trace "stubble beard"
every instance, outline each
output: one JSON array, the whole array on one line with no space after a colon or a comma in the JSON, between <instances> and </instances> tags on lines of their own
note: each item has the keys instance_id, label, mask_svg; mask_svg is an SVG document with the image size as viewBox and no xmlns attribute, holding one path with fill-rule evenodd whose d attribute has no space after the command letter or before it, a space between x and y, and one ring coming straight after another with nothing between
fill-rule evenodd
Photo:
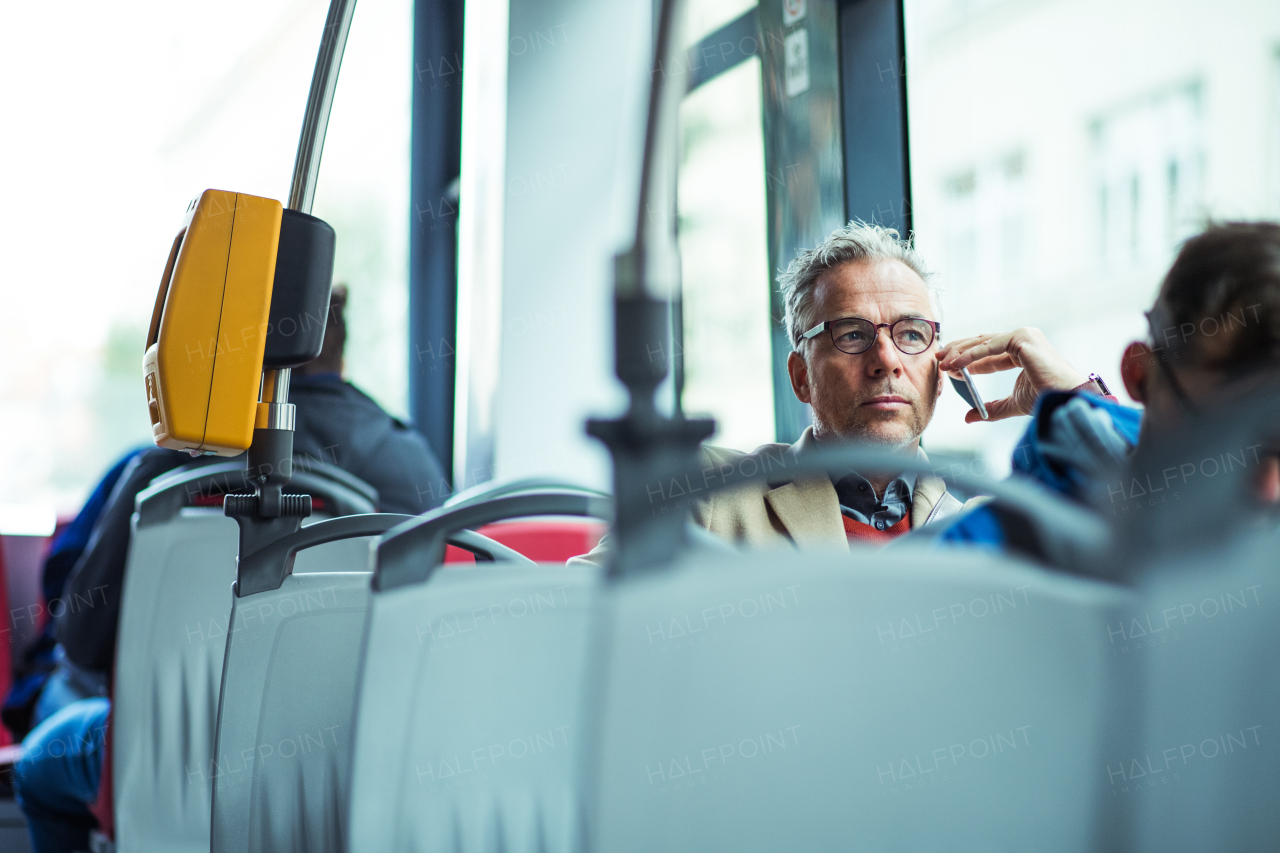
<instances>
[{"instance_id":1,"label":"stubble beard","mask_svg":"<svg viewBox=\"0 0 1280 853\"><path fill-rule=\"evenodd\" d=\"M858 443L890 450L904 449L917 441L932 418L934 406L932 400L924 399L909 390L889 387L868 393L847 406L827 405L828 401L815 398L813 404L815 438L822 440ZM862 402L872 397L892 394L908 399L909 408L892 416L878 410L861 410ZM901 428L886 432L882 427L901 424Z\"/></svg>"}]
</instances>

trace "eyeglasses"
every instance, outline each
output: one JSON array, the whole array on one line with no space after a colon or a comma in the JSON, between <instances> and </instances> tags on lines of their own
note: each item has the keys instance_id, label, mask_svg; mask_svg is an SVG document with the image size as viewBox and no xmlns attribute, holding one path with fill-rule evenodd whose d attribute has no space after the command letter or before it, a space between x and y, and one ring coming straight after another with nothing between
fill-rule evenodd
<instances>
[{"instance_id":1,"label":"eyeglasses","mask_svg":"<svg viewBox=\"0 0 1280 853\"><path fill-rule=\"evenodd\" d=\"M905 354L918 354L927 350L940 332L940 323L919 318L903 318L892 324L876 324L863 318L852 317L823 322L801 335L802 339L811 340L823 331L829 331L833 343L838 350L850 354L859 354L871 348L875 342L880 328L889 329L890 338L896 347Z\"/></svg>"}]
</instances>

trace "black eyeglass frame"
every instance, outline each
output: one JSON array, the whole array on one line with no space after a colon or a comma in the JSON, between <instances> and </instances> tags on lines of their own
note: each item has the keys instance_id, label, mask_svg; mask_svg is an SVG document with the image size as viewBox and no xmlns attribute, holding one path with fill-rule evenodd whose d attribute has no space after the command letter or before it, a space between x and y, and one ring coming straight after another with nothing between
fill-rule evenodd
<instances>
[{"instance_id":1,"label":"black eyeglass frame","mask_svg":"<svg viewBox=\"0 0 1280 853\"><path fill-rule=\"evenodd\" d=\"M833 346L840 352L853 355L862 354L874 346L881 328L889 329L889 339L900 352L907 355L918 355L928 350L941 335L941 322L918 317L904 317L893 323L873 323L865 318L851 316L825 321L801 334L801 340L811 340L824 331L829 331ZM858 320L872 327L872 334L866 348L853 352L843 349L836 343L833 329L834 325L849 320ZM908 352L899 345L894 334L894 328L902 323L911 321L922 322L929 326L934 334L919 352Z\"/></svg>"}]
</instances>

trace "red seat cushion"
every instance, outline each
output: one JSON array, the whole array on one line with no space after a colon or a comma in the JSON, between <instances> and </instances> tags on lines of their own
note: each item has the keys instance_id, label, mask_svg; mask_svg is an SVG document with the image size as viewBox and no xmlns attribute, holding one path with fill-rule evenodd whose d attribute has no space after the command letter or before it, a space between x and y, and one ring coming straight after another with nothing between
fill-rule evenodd
<instances>
[{"instance_id":1,"label":"red seat cushion","mask_svg":"<svg viewBox=\"0 0 1280 853\"><path fill-rule=\"evenodd\" d=\"M13 617L10 613L7 590L8 580L5 569L3 540L0 536L0 611L8 623L0 633L0 703L7 697L12 684L13 664L11 642ZM0 725L0 747L8 746L14 741L6 727Z\"/></svg>"},{"instance_id":2,"label":"red seat cushion","mask_svg":"<svg viewBox=\"0 0 1280 853\"><path fill-rule=\"evenodd\" d=\"M106 730L103 734L105 743L98 794L94 802L89 804L89 810L99 822L98 830L109 839L114 840L114 803L113 780L112 714L108 714ZM111 693L113 694L114 688L112 684Z\"/></svg>"},{"instance_id":3,"label":"red seat cushion","mask_svg":"<svg viewBox=\"0 0 1280 853\"><path fill-rule=\"evenodd\" d=\"M494 540L538 562L566 562L569 558L587 553L597 544L607 529L606 523L593 519L505 521L483 526L477 532ZM446 547L445 563L473 563L475 558L470 553L453 546Z\"/></svg>"}]
</instances>

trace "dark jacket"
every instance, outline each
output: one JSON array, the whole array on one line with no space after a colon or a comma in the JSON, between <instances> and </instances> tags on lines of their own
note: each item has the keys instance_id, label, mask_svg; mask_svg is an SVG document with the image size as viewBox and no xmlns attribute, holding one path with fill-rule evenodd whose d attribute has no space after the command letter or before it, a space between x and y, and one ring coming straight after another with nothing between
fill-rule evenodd
<instances>
[{"instance_id":1,"label":"dark jacket","mask_svg":"<svg viewBox=\"0 0 1280 853\"><path fill-rule=\"evenodd\" d=\"M290 400L298 407L294 440L295 467L305 466L308 457L337 465L378 489L380 510L416 514L437 507L448 493L440 467L421 434L390 416L357 388L339 379L299 378L292 383ZM135 499L155 478L193 461L186 453L150 447L133 458L123 472L94 527L89 542L68 579L63 599L81 603L76 607L68 606L58 620L57 637L72 662L91 671L109 672L113 669L117 624ZM217 457L202 457L207 462L223 461Z\"/></svg>"},{"instance_id":2,"label":"dark jacket","mask_svg":"<svg viewBox=\"0 0 1280 853\"><path fill-rule=\"evenodd\" d=\"M149 447L130 460L98 519L86 547L67 580L63 595L64 607L57 621L57 638L73 663L90 670L108 673L113 667L117 623L135 499L155 478L193 461L185 452Z\"/></svg>"},{"instance_id":3,"label":"dark jacket","mask_svg":"<svg viewBox=\"0 0 1280 853\"><path fill-rule=\"evenodd\" d=\"M379 493L379 509L384 512L418 514L439 506L450 492L440 465L423 436L414 429L383 411L377 403L353 385L332 374L292 379L290 398L297 406L294 446L295 457L318 459L338 466L375 487Z\"/></svg>"}]
</instances>

